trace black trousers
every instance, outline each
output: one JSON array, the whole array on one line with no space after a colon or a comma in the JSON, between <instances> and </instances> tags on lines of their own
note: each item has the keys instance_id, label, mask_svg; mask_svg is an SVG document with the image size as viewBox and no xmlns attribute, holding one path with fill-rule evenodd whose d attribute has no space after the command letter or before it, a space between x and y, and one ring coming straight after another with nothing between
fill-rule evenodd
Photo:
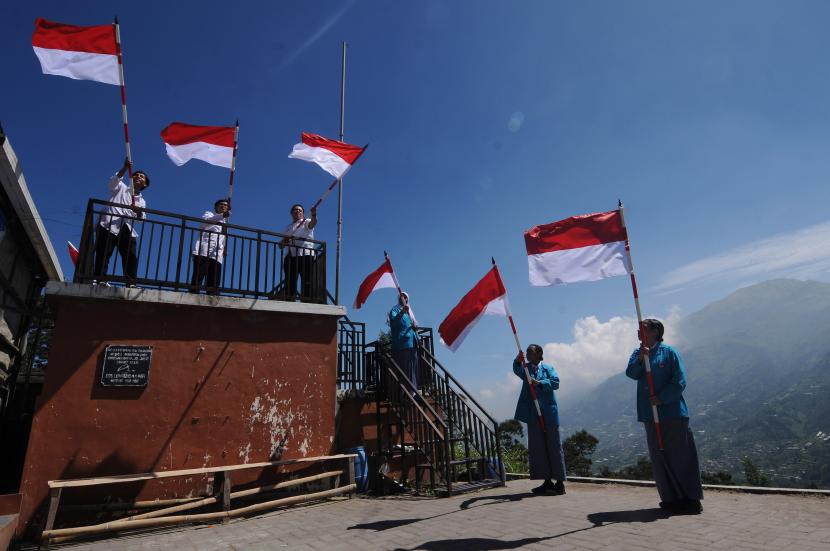
<instances>
[{"instance_id":1,"label":"black trousers","mask_svg":"<svg viewBox=\"0 0 830 551\"><path fill-rule=\"evenodd\" d=\"M123 224L117 236L99 224L97 227L95 249L95 255L94 274L97 278L106 274L108 264L114 250L117 246L121 258L123 274L128 280L135 279L137 274L138 264L136 241L127 225Z\"/></svg>"},{"instance_id":2,"label":"black trousers","mask_svg":"<svg viewBox=\"0 0 830 551\"><path fill-rule=\"evenodd\" d=\"M198 293L203 283L207 289L207 294L213 295L217 294L221 276L221 263L214 259L195 254L192 255L193 263L193 274L191 280L191 285L195 287L190 289L190 293Z\"/></svg>"},{"instance_id":3,"label":"black trousers","mask_svg":"<svg viewBox=\"0 0 830 551\"><path fill-rule=\"evenodd\" d=\"M311 299L313 290L312 279L314 263L314 257L306 255L300 256L287 255L284 259L285 287L288 299L293 299L297 294L297 277L301 277L301 290L300 297L304 299Z\"/></svg>"}]
</instances>

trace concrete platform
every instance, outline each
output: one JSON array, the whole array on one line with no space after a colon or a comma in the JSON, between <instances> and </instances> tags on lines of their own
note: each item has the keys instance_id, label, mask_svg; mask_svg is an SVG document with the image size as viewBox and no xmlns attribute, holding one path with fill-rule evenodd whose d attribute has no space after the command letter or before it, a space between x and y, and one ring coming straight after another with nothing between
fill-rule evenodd
<instances>
[{"instance_id":1,"label":"concrete platform","mask_svg":"<svg viewBox=\"0 0 830 551\"><path fill-rule=\"evenodd\" d=\"M183 527L177 531L136 535L56 547L80 550L138 551L147 550L203 551L232 549L253 551L278 549L305 550L501 550L514 549L599 550L728 550L797 549L801 551L830 550L830 498L819 496L761 495L712 490L705 495L703 515L668 517L657 508L657 494L653 488L575 483L567 485L567 495L536 497L529 493L532 481L510 481L506 487L444 499L400 497L343 500L285 510L224 525Z\"/></svg>"}]
</instances>

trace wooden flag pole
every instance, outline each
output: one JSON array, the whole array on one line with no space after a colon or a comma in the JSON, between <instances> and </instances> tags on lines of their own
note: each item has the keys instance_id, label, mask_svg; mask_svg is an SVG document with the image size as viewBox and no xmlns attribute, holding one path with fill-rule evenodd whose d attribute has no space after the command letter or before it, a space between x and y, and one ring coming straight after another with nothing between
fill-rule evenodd
<instances>
[{"instance_id":1,"label":"wooden flag pole","mask_svg":"<svg viewBox=\"0 0 830 551\"><path fill-rule=\"evenodd\" d=\"M543 435L545 453L547 460L551 478L554 472L552 460L548 444L548 434L546 425L542 411L540 406L536 389L532 383L524 353L519 339L514 321L508 305L507 296L505 292L505 309L515 341L524 372L526 381L530 390L531 396L537 413L539 425ZM495 261L491 256L491 261L498 274L499 280L502 280Z\"/></svg>"},{"instance_id":2,"label":"wooden flag pole","mask_svg":"<svg viewBox=\"0 0 830 551\"><path fill-rule=\"evenodd\" d=\"M124 130L126 156L128 160L128 172L129 176L132 201L132 205L135 206L135 194L134 185L132 179L133 168L131 155L131 151L128 128L128 121L126 101L126 92L121 41L120 36L120 27L117 16L114 17L114 28L116 47L116 54L118 63L123 126Z\"/></svg>"}]
</instances>

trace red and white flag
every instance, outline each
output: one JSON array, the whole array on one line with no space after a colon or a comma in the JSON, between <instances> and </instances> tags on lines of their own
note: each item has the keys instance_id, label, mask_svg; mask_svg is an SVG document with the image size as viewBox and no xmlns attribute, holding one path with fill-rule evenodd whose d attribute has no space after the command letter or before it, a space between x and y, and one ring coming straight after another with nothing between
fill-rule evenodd
<instances>
[{"instance_id":1,"label":"red and white flag","mask_svg":"<svg viewBox=\"0 0 830 551\"><path fill-rule=\"evenodd\" d=\"M508 310L506 290L499 273L498 269L495 265L461 300L439 326L439 332L442 342L453 351L457 349L466 337L468 333L483 315L495 315L508 316Z\"/></svg>"},{"instance_id":2,"label":"red and white flag","mask_svg":"<svg viewBox=\"0 0 830 551\"><path fill-rule=\"evenodd\" d=\"M79 253L78 249L69 241L67 241L68 252L73 263L76 267L78 262Z\"/></svg>"},{"instance_id":3,"label":"red and white flag","mask_svg":"<svg viewBox=\"0 0 830 551\"><path fill-rule=\"evenodd\" d=\"M80 80L89 80L114 85L120 85L116 40L114 25L84 26L69 25L48 21L39 17L35 23L35 29L32 39L33 49L39 60L44 74L58 75Z\"/></svg>"},{"instance_id":4,"label":"red and white flag","mask_svg":"<svg viewBox=\"0 0 830 551\"><path fill-rule=\"evenodd\" d=\"M301 142L294 145L292 152L288 157L315 163L337 179L342 178L362 154L365 148L333 140L314 134L303 132L301 136Z\"/></svg>"},{"instance_id":5,"label":"red and white flag","mask_svg":"<svg viewBox=\"0 0 830 551\"><path fill-rule=\"evenodd\" d=\"M216 166L231 168L235 144L235 127L201 126L192 125L178 122L173 122L161 131L161 135L166 147L167 155L177 166L181 166L190 160L195 158Z\"/></svg>"},{"instance_id":6,"label":"red and white flag","mask_svg":"<svg viewBox=\"0 0 830 551\"><path fill-rule=\"evenodd\" d=\"M389 258L386 258L383 264L377 269L367 276L360 286L358 292L354 305L354 309L359 309L366 301L371 293L379 289L390 288L401 289L397 280Z\"/></svg>"},{"instance_id":7,"label":"red and white flag","mask_svg":"<svg viewBox=\"0 0 830 551\"><path fill-rule=\"evenodd\" d=\"M629 274L631 270L625 251L627 235L619 210L576 216L548 224L536 226L524 233L528 259L530 284L536 286L545 286L596 280Z\"/></svg>"}]
</instances>

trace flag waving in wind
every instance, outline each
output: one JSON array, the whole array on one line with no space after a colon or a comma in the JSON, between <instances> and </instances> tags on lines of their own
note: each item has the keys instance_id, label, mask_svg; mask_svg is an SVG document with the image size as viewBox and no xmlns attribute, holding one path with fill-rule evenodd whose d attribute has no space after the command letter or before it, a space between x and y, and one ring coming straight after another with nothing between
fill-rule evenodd
<instances>
[{"instance_id":1,"label":"flag waving in wind","mask_svg":"<svg viewBox=\"0 0 830 551\"><path fill-rule=\"evenodd\" d=\"M625 249L627 233L619 210L576 216L555 222L534 227L524 233L528 259L530 284L536 286L545 286L596 280L629 274L631 270Z\"/></svg>"},{"instance_id":2,"label":"flag waving in wind","mask_svg":"<svg viewBox=\"0 0 830 551\"><path fill-rule=\"evenodd\" d=\"M170 158L177 166L181 166L191 159L198 159L213 165L227 168L231 168L235 149L236 127L200 126L192 125L179 122L173 122L161 131L161 136L165 144L167 153Z\"/></svg>"},{"instance_id":3,"label":"flag waving in wind","mask_svg":"<svg viewBox=\"0 0 830 551\"><path fill-rule=\"evenodd\" d=\"M120 85L119 68L115 31L113 25L85 26L68 25L49 21L39 17L35 23L35 29L32 39L33 49L40 62L43 73L68 77L79 80L89 80L114 85Z\"/></svg>"},{"instance_id":4,"label":"flag waving in wind","mask_svg":"<svg viewBox=\"0 0 830 551\"><path fill-rule=\"evenodd\" d=\"M390 259L387 257L381 266L367 276L360 286L358 292L354 305L354 309L359 309L366 301L371 293L380 289L389 288L401 289L393 269Z\"/></svg>"},{"instance_id":5,"label":"flag waving in wind","mask_svg":"<svg viewBox=\"0 0 830 551\"><path fill-rule=\"evenodd\" d=\"M366 277L360 286L358 292L354 305L355 309L360 309L372 293L378 290L386 288L392 288L397 289L399 295L402 291L391 263L391 260L385 252L385 261L381 266ZM413 322L417 327L418 323L410 304L408 312Z\"/></svg>"},{"instance_id":6,"label":"flag waving in wind","mask_svg":"<svg viewBox=\"0 0 830 551\"><path fill-rule=\"evenodd\" d=\"M314 134L303 132L301 136L301 142L294 145L292 152L288 157L315 163L338 180L343 177L367 148L353 145L333 140Z\"/></svg>"},{"instance_id":7,"label":"flag waving in wind","mask_svg":"<svg viewBox=\"0 0 830 551\"><path fill-rule=\"evenodd\" d=\"M439 332L442 341L453 351L457 349L466 337L468 333L483 315L495 315L508 316L508 310L506 290L499 273L496 265L466 294L439 326Z\"/></svg>"}]
</instances>

